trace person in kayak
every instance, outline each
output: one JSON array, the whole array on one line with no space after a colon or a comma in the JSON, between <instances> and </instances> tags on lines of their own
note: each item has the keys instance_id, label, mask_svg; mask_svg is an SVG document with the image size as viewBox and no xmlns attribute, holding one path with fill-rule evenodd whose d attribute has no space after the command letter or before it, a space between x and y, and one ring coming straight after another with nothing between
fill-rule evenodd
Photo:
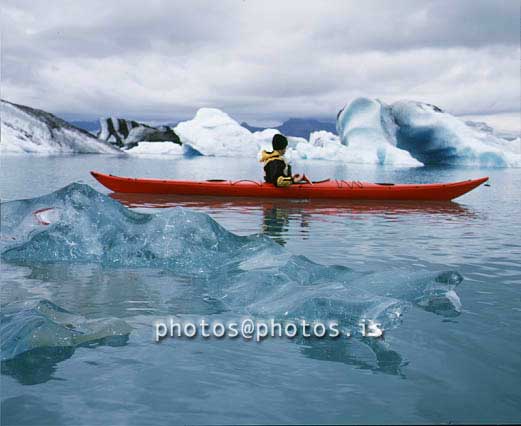
<instances>
[{"instance_id":1,"label":"person in kayak","mask_svg":"<svg viewBox=\"0 0 521 426\"><path fill-rule=\"evenodd\" d=\"M278 187L286 187L294 183L305 181L309 183L309 181L305 175L296 174L292 176L291 167L287 162L284 157L288 143L288 141L286 137L280 134L273 135L272 144L273 149L271 152L263 151L262 150L260 162L264 164L265 180L266 182L271 183Z\"/></svg>"}]
</instances>

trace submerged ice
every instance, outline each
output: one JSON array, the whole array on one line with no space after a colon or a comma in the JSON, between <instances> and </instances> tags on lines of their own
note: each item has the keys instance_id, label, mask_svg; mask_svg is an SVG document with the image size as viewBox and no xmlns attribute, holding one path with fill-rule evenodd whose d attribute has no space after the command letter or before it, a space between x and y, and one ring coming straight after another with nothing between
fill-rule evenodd
<instances>
[{"instance_id":1,"label":"submerged ice","mask_svg":"<svg viewBox=\"0 0 521 426\"><path fill-rule=\"evenodd\" d=\"M165 269L191 280L193 286L203 289L207 297L217 301L226 309L235 313L265 318L320 320L339 320L342 327L353 328L364 318L379 321L385 329L391 329L401 322L403 314L413 306L445 316L457 315L462 307L454 288L463 280L457 272L430 273L394 270L392 274L372 274L356 272L346 267L319 265L302 256L296 256L270 239L261 235L239 236L228 231L207 215L180 208L176 208L156 214L137 213L86 185L72 184L54 193L33 199L3 203L1 211L2 228L1 251L2 260L27 265L52 262L81 263L97 263L110 267L146 267ZM58 327L59 334L69 332ZM52 212L43 217L39 212Z\"/></svg>"},{"instance_id":2,"label":"submerged ice","mask_svg":"<svg viewBox=\"0 0 521 426\"><path fill-rule=\"evenodd\" d=\"M47 348L59 349L64 348L73 349L77 347L95 344L119 344L127 338L131 331L130 326L120 319L103 319L89 320L79 315L74 314L45 299L7 304L3 306L0 315L1 357L2 361L7 361L29 352Z\"/></svg>"},{"instance_id":3,"label":"submerged ice","mask_svg":"<svg viewBox=\"0 0 521 426\"><path fill-rule=\"evenodd\" d=\"M97 192L87 185L73 184L52 194L30 200L5 203L2 207L3 238L2 245L6 247L2 254L4 260L51 262L89 262L115 266L141 266L162 267L195 274L208 269L208 265L225 265L228 261L240 257L240 251L247 249L249 241L254 250L260 246L255 243L256 237L239 237L229 233L205 215L178 208L169 214L156 215L140 214L123 207L119 202ZM59 219L50 225L42 224L35 213L51 207Z\"/></svg>"}]
</instances>

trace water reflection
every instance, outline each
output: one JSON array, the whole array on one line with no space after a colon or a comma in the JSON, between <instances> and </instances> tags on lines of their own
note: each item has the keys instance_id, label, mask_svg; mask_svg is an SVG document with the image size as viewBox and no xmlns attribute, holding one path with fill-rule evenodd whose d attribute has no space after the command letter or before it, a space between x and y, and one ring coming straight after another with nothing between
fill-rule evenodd
<instances>
[{"instance_id":1,"label":"water reflection","mask_svg":"<svg viewBox=\"0 0 521 426\"><path fill-rule=\"evenodd\" d=\"M196 280L164 270L150 268L140 269L118 268L106 268L97 264L79 264L52 263L48 264L25 265L24 274L15 275L18 266L10 265L1 267L7 278L2 284L1 295L4 302L38 299L44 297L73 312L92 319L114 317L126 320L135 316L173 314L215 314L225 310L220 302L214 300L208 296L208 289L204 280Z\"/></svg>"},{"instance_id":2,"label":"water reflection","mask_svg":"<svg viewBox=\"0 0 521 426\"><path fill-rule=\"evenodd\" d=\"M243 211L276 208L285 209L291 212L297 211L312 214L343 215L350 214L412 214L416 213L423 214L435 214L468 215L473 214L469 209L455 202L397 201L333 200L304 200L237 197L228 199L220 197L202 196L190 196L159 194L139 194L111 193L110 197L120 202L130 208L171 208L179 206L197 209L201 208L216 209L234 209Z\"/></svg>"},{"instance_id":3,"label":"water reflection","mask_svg":"<svg viewBox=\"0 0 521 426\"><path fill-rule=\"evenodd\" d=\"M288 234L290 222L298 222L301 229L301 233L304 239L308 239L309 235L308 230L312 216L311 214L304 211L296 211L292 212L290 209L277 206L265 205L261 207L263 220L262 225L262 233L263 233L269 236L278 243L283 246L286 244L286 238L283 236Z\"/></svg>"},{"instance_id":4,"label":"water reflection","mask_svg":"<svg viewBox=\"0 0 521 426\"><path fill-rule=\"evenodd\" d=\"M338 362L352 366L358 369L405 377L402 368L405 364L401 356L398 352L391 350L383 340L371 338L365 338L363 339L309 339L306 341L300 341L301 349L302 354L309 358L324 361Z\"/></svg>"},{"instance_id":5,"label":"water reflection","mask_svg":"<svg viewBox=\"0 0 521 426\"><path fill-rule=\"evenodd\" d=\"M134 270L105 268L92 264L45 264L23 269L27 274L14 275L2 286L2 293L16 299L30 299L44 294L51 300L90 319L112 317L123 318L134 326L140 327L144 324L150 324L159 317L167 315L188 316L192 317L202 315L212 318L236 319L225 307L221 300L209 296L206 280L191 280L166 271L144 269ZM386 347L385 342L375 339L356 339L318 340L308 339L298 342L304 356L314 359L340 362L361 369L401 376L402 356ZM55 375L58 364L72 357L75 351L73 347L44 347L26 352L2 364L2 373L11 376L24 385L32 385L58 379ZM97 346L101 345L120 346L127 344L128 335L92 341L81 346ZM32 285L21 289L19 281L30 281ZM16 293L12 287L18 287Z\"/></svg>"},{"instance_id":6,"label":"water reflection","mask_svg":"<svg viewBox=\"0 0 521 426\"><path fill-rule=\"evenodd\" d=\"M146 209L161 209L181 206L213 215L226 217L232 214L261 217L261 223L260 232L269 236L281 245L286 245L290 224L299 227L299 234L304 240L309 238L309 229L312 222L332 221L338 218L358 219L370 216L380 216L390 220L407 215L430 216L438 216L454 218L467 218L477 216L474 211L454 202L381 201L331 200L301 200L279 199L239 198L226 199L221 197L168 195L162 194L135 194L113 193L109 195L129 208Z\"/></svg>"},{"instance_id":7,"label":"water reflection","mask_svg":"<svg viewBox=\"0 0 521 426\"><path fill-rule=\"evenodd\" d=\"M59 363L71 358L77 347L40 347L21 354L10 360L2 361L1 366L1 373L12 377L20 383L24 385L34 385L47 382L49 380L58 378L53 377ZM81 347L113 346L111 347L126 346L129 336L125 335L123 336L111 336L78 346Z\"/></svg>"}]
</instances>

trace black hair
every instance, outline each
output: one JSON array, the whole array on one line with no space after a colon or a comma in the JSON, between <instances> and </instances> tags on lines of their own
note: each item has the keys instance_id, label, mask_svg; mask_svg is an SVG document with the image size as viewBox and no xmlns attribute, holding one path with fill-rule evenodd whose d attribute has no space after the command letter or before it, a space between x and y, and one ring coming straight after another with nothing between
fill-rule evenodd
<instances>
[{"instance_id":1,"label":"black hair","mask_svg":"<svg viewBox=\"0 0 521 426\"><path fill-rule=\"evenodd\" d=\"M280 134L275 134L272 140L272 144L273 150L281 150L286 148L288 144L288 141L286 137Z\"/></svg>"}]
</instances>

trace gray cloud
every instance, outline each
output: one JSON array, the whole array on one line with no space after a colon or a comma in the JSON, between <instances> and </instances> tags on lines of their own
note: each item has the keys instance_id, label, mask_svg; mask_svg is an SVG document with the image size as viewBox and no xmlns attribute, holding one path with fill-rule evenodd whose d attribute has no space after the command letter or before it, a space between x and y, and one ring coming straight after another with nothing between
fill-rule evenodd
<instances>
[{"instance_id":1,"label":"gray cloud","mask_svg":"<svg viewBox=\"0 0 521 426\"><path fill-rule=\"evenodd\" d=\"M91 117L113 114L144 119L176 119L189 117L201 106L220 107L237 118L253 121L278 121L289 117L310 116L333 119L338 109L356 96L378 97L388 101L403 98L412 98L435 103L455 113L468 114L515 112L520 110L519 42L520 7L517 1L369 1L364 3L343 1L192 1L106 2L98 0L87 2L6 0L2 12L2 96L15 102L24 103L63 115L76 114Z\"/></svg>"},{"instance_id":2,"label":"gray cloud","mask_svg":"<svg viewBox=\"0 0 521 426\"><path fill-rule=\"evenodd\" d=\"M389 51L418 48L439 48L462 47L476 48L493 45L502 45L519 46L519 3L508 0L490 1L484 0L457 0L414 1L391 2L372 1L362 10L356 9L333 15L328 22L322 22L316 31L316 38L322 47L332 46L336 49L359 50L380 50ZM346 2L346 7L353 5Z\"/></svg>"}]
</instances>

